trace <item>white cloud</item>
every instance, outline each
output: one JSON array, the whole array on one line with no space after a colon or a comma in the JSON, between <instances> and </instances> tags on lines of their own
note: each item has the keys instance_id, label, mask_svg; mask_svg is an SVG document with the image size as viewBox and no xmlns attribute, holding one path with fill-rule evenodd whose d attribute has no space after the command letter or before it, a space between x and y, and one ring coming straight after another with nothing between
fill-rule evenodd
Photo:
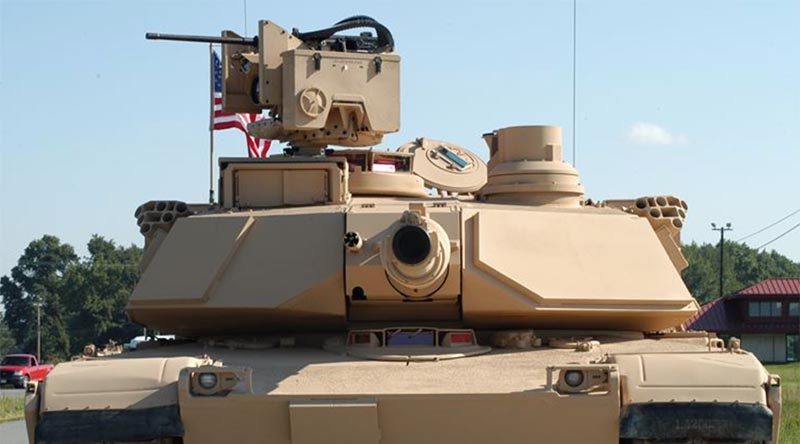
<instances>
[{"instance_id":1,"label":"white cloud","mask_svg":"<svg viewBox=\"0 0 800 444\"><path fill-rule=\"evenodd\" d=\"M687 137L683 134L673 133L662 127L654 123L642 122L637 122L631 126L627 133L627 139L632 143L648 145L678 145L687 143Z\"/></svg>"}]
</instances>

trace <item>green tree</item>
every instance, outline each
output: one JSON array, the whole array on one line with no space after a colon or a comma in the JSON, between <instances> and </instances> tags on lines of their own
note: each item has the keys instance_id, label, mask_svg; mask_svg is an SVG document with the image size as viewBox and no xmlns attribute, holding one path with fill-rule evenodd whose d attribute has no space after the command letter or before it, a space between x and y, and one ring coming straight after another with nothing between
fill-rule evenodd
<instances>
[{"instance_id":1,"label":"green tree","mask_svg":"<svg viewBox=\"0 0 800 444\"><path fill-rule=\"evenodd\" d=\"M95 234L88 243L89 256L79 260L71 246L61 243L55 236L45 236L30 243L9 276L0 277L0 294L6 310L3 317L13 341L26 351L36 352L36 301L42 302L42 348L45 359L53 361L61 360L79 352L87 343L104 344L111 339L118 341L126 340L138 333L139 327L129 321L124 310L128 298L139 276L138 264L142 255L142 249L136 246L123 247Z\"/></svg>"},{"instance_id":2,"label":"green tree","mask_svg":"<svg viewBox=\"0 0 800 444\"><path fill-rule=\"evenodd\" d=\"M775 251L767 252L760 252L744 244L726 240L724 251L724 263L723 274L724 282L723 291L726 295L771 277L800 277L800 263L794 262ZM691 292L702 304L717 298L719 294L719 244L691 244L683 246L683 253L689 263L689 267L683 271L683 279Z\"/></svg>"},{"instance_id":3,"label":"green tree","mask_svg":"<svg viewBox=\"0 0 800 444\"><path fill-rule=\"evenodd\" d=\"M21 287L18 285L7 276L0 277L0 293L4 306L3 325L9 329L9 333L16 344L23 344L28 334L30 321L34 315L32 303L26 298Z\"/></svg>"},{"instance_id":4,"label":"green tree","mask_svg":"<svg viewBox=\"0 0 800 444\"><path fill-rule=\"evenodd\" d=\"M7 327L2 319L0 319L0 356L10 353L14 351L16 347L15 342L12 336L10 331Z\"/></svg>"},{"instance_id":5,"label":"green tree","mask_svg":"<svg viewBox=\"0 0 800 444\"><path fill-rule=\"evenodd\" d=\"M64 276L65 286L64 300L66 310L70 317L69 328L73 353L77 353L86 343L105 344L111 339L118 341L125 340L133 336L139 331L139 327L129 321L125 312L125 306L138 277L138 264L143 251L137 246L122 247L95 234L88 243L89 256L77 266L69 268Z\"/></svg>"},{"instance_id":6,"label":"green tree","mask_svg":"<svg viewBox=\"0 0 800 444\"><path fill-rule=\"evenodd\" d=\"M35 303L42 303L42 353L47 359L56 360L68 358L69 342L61 299L63 275L67 268L79 259L69 244L63 244L56 236L46 235L29 244L11 271L11 277L3 276L0 280L0 294L5 307L4 320L16 343L29 353L36 350L37 322Z\"/></svg>"}]
</instances>

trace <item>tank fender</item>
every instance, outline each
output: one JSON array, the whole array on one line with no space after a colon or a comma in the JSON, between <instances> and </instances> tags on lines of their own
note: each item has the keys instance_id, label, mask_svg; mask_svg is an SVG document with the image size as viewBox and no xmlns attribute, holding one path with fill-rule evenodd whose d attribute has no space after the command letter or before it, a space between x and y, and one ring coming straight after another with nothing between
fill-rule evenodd
<instances>
[{"instance_id":1,"label":"tank fender","mask_svg":"<svg viewBox=\"0 0 800 444\"><path fill-rule=\"evenodd\" d=\"M58 365L48 376L46 383L40 387L39 417L35 429L35 443L52 443L99 442L130 442L182 437L184 432L178 408L177 382L180 371L185 368L211 364L210 360L187 357L166 358L114 359L75 361Z\"/></svg>"},{"instance_id":2,"label":"tank fender","mask_svg":"<svg viewBox=\"0 0 800 444\"><path fill-rule=\"evenodd\" d=\"M772 442L772 430L773 414L765 405L757 404L717 403L646 403L629 405L624 409L620 422L620 439L655 440L685 440L696 439L751 442Z\"/></svg>"},{"instance_id":3,"label":"tank fender","mask_svg":"<svg viewBox=\"0 0 800 444\"><path fill-rule=\"evenodd\" d=\"M774 424L781 413L773 408L768 399L770 376L756 358L751 353L732 353L721 350L704 352L635 353L611 355L608 359L619 366L621 377L621 399L620 438L626 440L684 442L709 441L740 442L775 442Z\"/></svg>"}]
</instances>

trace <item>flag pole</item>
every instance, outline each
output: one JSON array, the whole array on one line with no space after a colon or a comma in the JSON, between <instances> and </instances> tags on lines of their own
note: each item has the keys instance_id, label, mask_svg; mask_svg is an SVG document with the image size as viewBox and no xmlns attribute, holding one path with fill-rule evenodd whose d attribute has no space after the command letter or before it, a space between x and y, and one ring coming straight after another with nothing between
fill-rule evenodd
<instances>
[{"instance_id":1,"label":"flag pole","mask_svg":"<svg viewBox=\"0 0 800 444\"><path fill-rule=\"evenodd\" d=\"M209 77L210 81L209 85L210 89L209 140L209 204L214 205L214 123L214 60L213 47L211 43L209 43L209 58L210 68Z\"/></svg>"}]
</instances>

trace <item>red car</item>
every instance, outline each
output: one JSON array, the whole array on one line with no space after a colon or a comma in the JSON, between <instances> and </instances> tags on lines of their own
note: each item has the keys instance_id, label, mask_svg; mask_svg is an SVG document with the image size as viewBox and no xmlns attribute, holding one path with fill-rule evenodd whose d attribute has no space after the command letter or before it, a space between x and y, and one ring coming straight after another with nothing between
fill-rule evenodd
<instances>
[{"instance_id":1,"label":"red car","mask_svg":"<svg viewBox=\"0 0 800 444\"><path fill-rule=\"evenodd\" d=\"M42 381L52 369L54 365L39 364L35 356L26 354L14 354L6 355L0 362L0 386L8 385L12 385L18 388L26 388L28 381Z\"/></svg>"}]
</instances>

